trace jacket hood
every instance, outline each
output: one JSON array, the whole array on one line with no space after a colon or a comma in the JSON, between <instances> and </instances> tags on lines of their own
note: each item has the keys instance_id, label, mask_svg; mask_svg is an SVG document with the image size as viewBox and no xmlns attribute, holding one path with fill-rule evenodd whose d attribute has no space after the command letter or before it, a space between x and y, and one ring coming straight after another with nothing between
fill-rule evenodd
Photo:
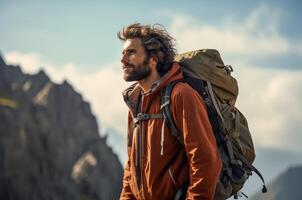
<instances>
[{"instance_id":1,"label":"jacket hood","mask_svg":"<svg viewBox=\"0 0 302 200\"><path fill-rule=\"evenodd\" d=\"M156 97L161 90L161 89L171 82L175 81L176 80L182 80L183 78L182 72L180 67L178 63L174 62L172 65L171 69L162 77L159 84L153 89L151 93L146 94L150 99L150 103L154 97L155 95ZM127 105L128 106L131 113L132 117L136 116L137 110L137 105L139 97L142 92L142 90L139 85L138 82L136 82L122 92L124 100Z\"/></svg>"}]
</instances>

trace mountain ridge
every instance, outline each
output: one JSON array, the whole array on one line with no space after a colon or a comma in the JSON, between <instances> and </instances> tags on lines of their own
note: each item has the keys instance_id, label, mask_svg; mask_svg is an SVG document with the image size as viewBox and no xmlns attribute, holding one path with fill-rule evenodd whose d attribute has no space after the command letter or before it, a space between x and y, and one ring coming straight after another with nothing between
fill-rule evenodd
<instances>
[{"instance_id":1,"label":"mountain ridge","mask_svg":"<svg viewBox=\"0 0 302 200\"><path fill-rule=\"evenodd\" d=\"M300 184L302 176L302 165L296 165L289 167L268 185L268 192L264 194L258 193L251 197L251 200L296 200L301 199L302 193L301 189L300 188Z\"/></svg>"},{"instance_id":2,"label":"mountain ridge","mask_svg":"<svg viewBox=\"0 0 302 200\"><path fill-rule=\"evenodd\" d=\"M0 174L0 199L13 200L34 200L47 199L86 200L117 199L122 187L123 168L118 158L107 144L106 138L100 136L97 121L91 111L90 104L82 99L82 95L76 92L66 80L61 84L53 83L45 72L41 70L36 74L24 74L20 66L6 65L2 57L0 57Z\"/></svg>"}]
</instances>

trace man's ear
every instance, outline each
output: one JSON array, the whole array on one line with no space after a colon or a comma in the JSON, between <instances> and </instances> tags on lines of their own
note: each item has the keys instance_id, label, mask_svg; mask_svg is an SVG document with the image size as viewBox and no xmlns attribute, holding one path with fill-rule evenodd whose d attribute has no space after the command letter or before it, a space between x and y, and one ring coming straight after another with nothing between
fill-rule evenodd
<instances>
[{"instance_id":1,"label":"man's ear","mask_svg":"<svg viewBox=\"0 0 302 200\"><path fill-rule=\"evenodd\" d=\"M150 57L148 63L149 61L149 66L152 67L156 68L158 61L158 59L156 57L152 56Z\"/></svg>"}]
</instances>

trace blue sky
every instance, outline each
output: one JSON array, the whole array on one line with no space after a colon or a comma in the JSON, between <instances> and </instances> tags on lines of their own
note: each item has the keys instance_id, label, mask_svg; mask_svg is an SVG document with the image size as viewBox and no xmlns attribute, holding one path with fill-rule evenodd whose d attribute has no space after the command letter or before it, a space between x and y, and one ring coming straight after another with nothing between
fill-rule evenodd
<instances>
[{"instance_id":1,"label":"blue sky","mask_svg":"<svg viewBox=\"0 0 302 200\"><path fill-rule=\"evenodd\" d=\"M302 113L300 102L302 98L302 22L302 4L299 0L253 1L200 1L196 0L178 1L59 1L26 1L0 0L0 51L7 63L22 65L23 70L28 73L34 73L43 68L53 81L60 84L65 78L91 103L93 111L97 117L102 132L109 132L109 141L124 163L125 158L124 135L126 127L126 115L127 109L122 101L121 92L127 85L122 79L120 59L122 44L116 37L116 33L124 26L134 22L138 22L152 24L159 23L165 26L177 42L177 48L179 52L202 48L217 48L221 53L226 64L232 64L235 71L234 76L238 79L240 92L237 103L238 108L247 116L258 154L256 162L262 168L267 179L271 180L289 165L302 163L302 158L296 158L302 151L301 143ZM275 163L272 171L270 163Z\"/></svg>"},{"instance_id":2,"label":"blue sky","mask_svg":"<svg viewBox=\"0 0 302 200\"><path fill-rule=\"evenodd\" d=\"M54 62L60 64L72 61L85 65L94 65L100 62L108 62L119 57L120 42L116 38L116 32L123 26L132 22L155 23L160 23L168 27L174 15L182 15L191 16L202 23L222 26L226 20L230 20L235 23L240 22L244 18L254 9L264 4L273 8L273 10L279 10L280 14L278 21L278 30L292 41L297 41L301 42L301 21L297 19L301 18L300 11L302 7L300 1L197 1L152 1L152 3L146 1L98 1L12 1L0 0L1 50L5 52L18 50L25 52L38 52ZM291 54L290 56L296 62L302 61L295 55ZM267 26L266 19L263 19L263 27ZM271 14L267 12L267 17Z\"/></svg>"}]
</instances>

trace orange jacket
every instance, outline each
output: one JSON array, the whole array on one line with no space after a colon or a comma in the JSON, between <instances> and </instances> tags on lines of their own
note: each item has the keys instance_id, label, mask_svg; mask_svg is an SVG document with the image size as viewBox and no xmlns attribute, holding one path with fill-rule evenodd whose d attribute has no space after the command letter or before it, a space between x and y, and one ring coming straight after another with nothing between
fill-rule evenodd
<instances>
[{"instance_id":1,"label":"orange jacket","mask_svg":"<svg viewBox=\"0 0 302 200\"><path fill-rule=\"evenodd\" d=\"M209 120L204 102L195 90L191 88L188 84L181 82L175 85L171 95L171 110L176 124L183 140L184 148L170 132L169 128L166 125L163 118L141 121L139 125L133 128L133 119L136 115L138 98L142 90L136 83L123 92L124 99L129 108L128 123L128 161L124 172L123 187L120 200L136 199L141 200L169 200L173 198L177 190L184 185L188 185L187 196L187 200L208 200L213 199L216 185L221 169L221 163L215 140ZM174 63L172 68L162 79L155 89L149 93L142 96L141 107L143 113L154 114L161 114L161 89L170 82L176 80L183 78L179 65Z\"/></svg>"}]
</instances>

